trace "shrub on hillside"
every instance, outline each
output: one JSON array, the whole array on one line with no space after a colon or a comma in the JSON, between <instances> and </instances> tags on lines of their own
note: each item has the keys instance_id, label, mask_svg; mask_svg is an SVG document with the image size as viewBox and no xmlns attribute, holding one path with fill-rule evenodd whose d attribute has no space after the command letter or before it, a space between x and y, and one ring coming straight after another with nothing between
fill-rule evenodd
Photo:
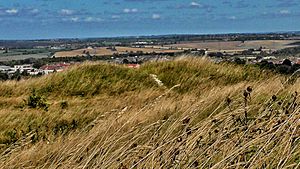
<instances>
[{"instance_id":1,"label":"shrub on hillside","mask_svg":"<svg viewBox=\"0 0 300 169\"><path fill-rule=\"evenodd\" d=\"M30 108L40 108L46 110L44 111L48 111L48 104L47 104L45 99L41 96L37 94L36 95L36 91L34 89L31 94L28 98L26 102L26 105Z\"/></svg>"},{"instance_id":2,"label":"shrub on hillside","mask_svg":"<svg viewBox=\"0 0 300 169\"><path fill-rule=\"evenodd\" d=\"M66 109L68 106L68 102L66 101L62 101L60 104L61 109Z\"/></svg>"}]
</instances>

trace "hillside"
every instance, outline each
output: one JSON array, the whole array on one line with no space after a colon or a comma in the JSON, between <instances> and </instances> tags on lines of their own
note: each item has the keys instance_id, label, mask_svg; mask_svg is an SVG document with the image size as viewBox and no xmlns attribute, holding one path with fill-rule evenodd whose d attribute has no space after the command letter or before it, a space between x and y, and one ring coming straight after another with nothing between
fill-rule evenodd
<instances>
[{"instance_id":1,"label":"hillside","mask_svg":"<svg viewBox=\"0 0 300 169\"><path fill-rule=\"evenodd\" d=\"M250 66L238 66L225 63L216 64L204 59L186 57L174 61L143 64L139 69L130 69L123 66L103 63L87 63L73 67L64 72L18 82L12 81L0 83L0 168L155 168L298 168L300 164L300 121L298 93L300 89L299 83L295 79L275 74Z\"/></svg>"}]
</instances>

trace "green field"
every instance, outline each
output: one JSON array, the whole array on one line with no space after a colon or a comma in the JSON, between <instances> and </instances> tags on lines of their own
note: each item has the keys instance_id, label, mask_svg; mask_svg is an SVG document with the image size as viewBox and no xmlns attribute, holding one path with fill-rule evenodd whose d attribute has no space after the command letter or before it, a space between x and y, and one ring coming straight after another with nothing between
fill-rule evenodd
<instances>
[{"instance_id":1,"label":"green field","mask_svg":"<svg viewBox=\"0 0 300 169\"><path fill-rule=\"evenodd\" d=\"M44 49L10 49L6 54L4 50L0 51L0 61L5 61L18 60L22 60L30 58L37 58L35 59L41 58L45 58L50 56L52 52L56 52L58 50Z\"/></svg>"}]
</instances>

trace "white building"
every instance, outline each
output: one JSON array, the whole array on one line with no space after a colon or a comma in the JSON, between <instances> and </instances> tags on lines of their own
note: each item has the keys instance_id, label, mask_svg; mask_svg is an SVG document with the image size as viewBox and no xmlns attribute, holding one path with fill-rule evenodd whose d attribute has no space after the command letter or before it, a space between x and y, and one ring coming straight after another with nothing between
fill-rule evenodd
<instances>
[{"instance_id":1,"label":"white building","mask_svg":"<svg viewBox=\"0 0 300 169\"><path fill-rule=\"evenodd\" d=\"M22 65L15 65L14 68L15 71L19 70L20 72L21 73L25 71L30 72L31 72L35 70L32 66L34 65L29 64L26 64Z\"/></svg>"},{"instance_id":2,"label":"white building","mask_svg":"<svg viewBox=\"0 0 300 169\"><path fill-rule=\"evenodd\" d=\"M3 73L7 73L14 70L13 69L13 68L9 66L0 65L0 72Z\"/></svg>"}]
</instances>

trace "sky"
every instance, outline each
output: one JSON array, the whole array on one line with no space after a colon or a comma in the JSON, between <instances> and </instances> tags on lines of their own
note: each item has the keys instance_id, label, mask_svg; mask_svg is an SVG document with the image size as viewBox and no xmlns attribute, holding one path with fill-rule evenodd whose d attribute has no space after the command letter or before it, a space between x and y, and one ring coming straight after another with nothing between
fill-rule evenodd
<instances>
[{"instance_id":1,"label":"sky","mask_svg":"<svg viewBox=\"0 0 300 169\"><path fill-rule=\"evenodd\" d=\"M36 39L59 38L77 38L100 37L132 36L149 35L180 34L200 34L233 33L270 32L281 31L295 31L300 30L300 0L0 0L0 39Z\"/></svg>"}]
</instances>

